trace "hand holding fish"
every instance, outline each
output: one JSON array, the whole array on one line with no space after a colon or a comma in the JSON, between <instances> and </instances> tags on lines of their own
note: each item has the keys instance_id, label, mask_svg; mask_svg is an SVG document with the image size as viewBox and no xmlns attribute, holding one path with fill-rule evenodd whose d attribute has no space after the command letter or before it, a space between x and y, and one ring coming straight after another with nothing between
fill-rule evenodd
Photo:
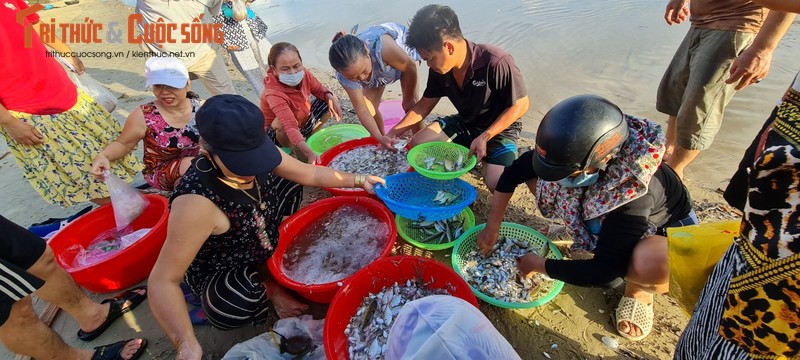
<instances>
[{"instance_id":1,"label":"hand holding fish","mask_svg":"<svg viewBox=\"0 0 800 360\"><path fill-rule=\"evenodd\" d=\"M497 242L499 234L499 229L490 229L488 225L478 234L476 242L479 249L482 255L486 256L490 254L494 248Z\"/></svg>"}]
</instances>

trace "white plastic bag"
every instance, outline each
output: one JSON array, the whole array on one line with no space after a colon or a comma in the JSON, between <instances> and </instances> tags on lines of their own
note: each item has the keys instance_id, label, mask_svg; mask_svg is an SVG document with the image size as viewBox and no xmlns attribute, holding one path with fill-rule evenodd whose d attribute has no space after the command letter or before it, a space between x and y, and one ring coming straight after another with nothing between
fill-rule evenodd
<instances>
[{"instance_id":1,"label":"white plastic bag","mask_svg":"<svg viewBox=\"0 0 800 360\"><path fill-rule=\"evenodd\" d=\"M110 113L114 111L117 103L117 98L103 85L98 82L85 72L81 76L71 71L68 74L70 78L76 86L92 98L108 112Z\"/></svg>"},{"instance_id":2,"label":"white plastic bag","mask_svg":"<svg viewBox=\"0 0 800 360\"><path fill-rule=\"evenodd\" d=\"M323 346L323 331L324 319L314 320L311 315L302 315L304 316L287 318L279 320L274 325L273 330L288 338L299 336L307 336L311 338L316 348L303 356L302 359L307 360L323 360L326 358ZM261 360L284 359L296 359L298 356L287 353L281 353L279 346L273 338L272 332L266 332L251 339L235 345L224 355L223 360ZM281 340L276 336L277 342Z\"/></svg>"},{"instance_id":3,"label":"white plastic bag","mask_svg":"<svg viewBox=\"0 0 800 360\"><path fill-rule=\"evenodd\" d=\"M106 185L110 194L117 230L122 230L137 218L144 210L147 205L147 201L141 193L129 184L123 181L111 173L107 169L104 173Z\"/></svg>"},{"instance_id":4,"label":"white plastic bag","mask_svg":"<svg viewBox=\"0 0 800 360\"><path fill-rule=\"evenodd\" d=\"M433 295L407 303L399 313L389 333L388 346L385 356L386 360L414 359L419 360L427 359L444 360L521 359L514 349L479 310L464 300L456 297L444 295Z\"/></svg>"}]
</instances>

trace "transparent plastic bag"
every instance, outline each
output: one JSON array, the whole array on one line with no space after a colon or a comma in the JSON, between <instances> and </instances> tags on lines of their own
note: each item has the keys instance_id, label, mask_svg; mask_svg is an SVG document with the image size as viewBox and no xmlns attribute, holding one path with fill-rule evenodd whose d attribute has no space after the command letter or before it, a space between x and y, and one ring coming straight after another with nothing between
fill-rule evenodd
<instances>
[{"instance_id":1,"label":"transparent plastic bag","mask_svg":"<svg viewBox=\"0 0 800 360\"><path fill-rule=\"evenodd\" d=\"M287 352L281 352L280 339L276 336L274 341L272 332L267 332L235 345L224 355L223 360L246 360L287 359L322 360L326 359L323 344L323 331L324 319L314 320L311 315L304 315L300 317L292 317L279 320L273 325L273 330L287 338L298 337L309 337L314 349L302 355L294 355Z\"/></svg>"},{"instance_id":2,"label":"transparent plastic bag","mask_svg":"<svg viewBox=\"0 0 800 360\"><path fill-rule=\"evenodd\" d=\"M64 264L67 264L68 268L82 268L96 264L110 257L135 243L147 234L152 228L145 228L134 231L130 226L123 229L112 229L102 232L85 247L78 244L74 244L67 248L61 255Z\"/></svg>"},{"instance_id":3,"label":"transparent plastic bag","mask_svg":"<svg viewBox=\"0 0 800 360\"><path fill-rule=\"evenodd\" d=\"M123 181L111 173L107 169L104 173L106 185L110 194L117 230L121 230L125 228L139 216L144 210L147 205L147 201L141 193L129 184Z\"/></svg>"},{"instance_id":4,"label":"transparent plastic bag","mask_svg":"<svg viewBox=\"0 0 800 360\"><path fill-rule=\"evenodd\" d=\"M92 98L108 112L110 113L114 111L118 100L106 87L98 82L85 72L79 75L71 71L68 74L70 78L76 86Z\"/></svg>"},{"instance_id":5,"label":"transparent plastic bag","mask_svg":"<svg viewBox=\"0 0 800 360\"><path fill-rule=\"evenodd\" d=\"M443 360L521 359L509 343L477 308L460 298L444 295L433 295L407 303L400 311L389 333L388 344L385 359L390 360L430 359Z\"/></svg>"},{"instance_id":6,"label":"transparent plastic bag","mask_svg":"<svg viewBox=\"0 0 800 360\"><path fill-rule=\"evenodd\" d=\"M739 235L740 220L733 220L679 227L668 228L668 252L670 269L669 292L686 314L691 315L709 276L714 267L728 248L732 245L734 238Z\"/></svg>"}]
</instances>

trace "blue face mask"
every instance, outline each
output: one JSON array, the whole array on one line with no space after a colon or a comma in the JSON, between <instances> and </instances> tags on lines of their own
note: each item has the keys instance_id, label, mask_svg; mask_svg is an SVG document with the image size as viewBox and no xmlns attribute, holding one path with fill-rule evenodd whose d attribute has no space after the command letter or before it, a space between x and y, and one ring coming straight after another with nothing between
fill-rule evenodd
<instances>
[{"instance_id":1,"label":"blue face mask","mask_svg":"<svg viewBox=\"0 0 800 360\"><path fill-rule=\"evenodd\" d=\"M297 86L303 80L304 76L304 72L305 71L301 70L293 74L287 74L279 73L278 76L280 82L286 85L291 86Z\"/></svg>"},{"instance_id":2,"label":"blue face mask","mask_svg":"<svg viewBox=\"0 0 800 360\"><path fill-rule=\"evenodd\" d=\"M561 180L557 182L560 186L573 188L578 187L585 187L593 185L598 181L599 177L599 172L588 174L582 171L580 174L574 177L568 177Z\"/></svg>"}]
</instances>

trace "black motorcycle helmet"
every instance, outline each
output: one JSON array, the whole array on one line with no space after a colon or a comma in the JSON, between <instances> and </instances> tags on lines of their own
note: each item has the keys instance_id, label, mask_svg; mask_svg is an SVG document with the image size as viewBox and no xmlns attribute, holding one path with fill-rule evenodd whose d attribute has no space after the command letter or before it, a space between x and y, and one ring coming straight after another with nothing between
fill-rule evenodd
<instances>
[{"instance_id":1,"label":"black motorcycle helmet","mask_svg":"<svg viewBox=\"0 0 800 360\"><path fill-rule=\"evenodd\" d=\"M547 181L557 181L565 178L577 171L585 170L593 165L598 165L609 154L613 153L624 143L628 136L628 127L623 114L617 106L606 99L595 95L577 95L562 101L549 110L542 120L537 131L535 153L532 161L537 177Z\"/></svg>"}]
</instances>

